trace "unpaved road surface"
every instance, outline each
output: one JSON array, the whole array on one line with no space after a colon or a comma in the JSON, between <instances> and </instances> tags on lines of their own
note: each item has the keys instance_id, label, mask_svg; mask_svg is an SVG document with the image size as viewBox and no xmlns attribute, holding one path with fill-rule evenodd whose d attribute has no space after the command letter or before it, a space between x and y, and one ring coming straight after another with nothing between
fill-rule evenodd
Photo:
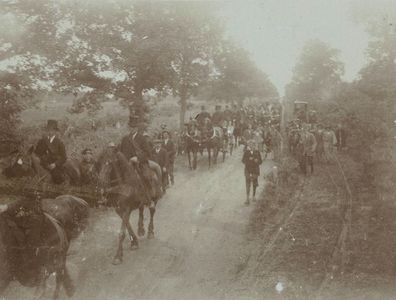
<instances>
[{"instance_id":1,"label":"unpaved road surface","mask_svg":"<svg viewBox=\"0 0 396 300\"><path fill-rule=\"evenodd\" d=\"M92 210L90 218L90 225L86 232L72 242L68 259L68 267L76 287L76 293L72 299L249 299L262 297L239 280L239 273L246 263L247 244L245 236L250 213L255 205L245 206L245 185L243 171L244 166L241 162L242 147L238 147L231 158L228 154L225 163L219 162L213 173L208 170L206 153L199 159L197 171L189 171L186 163L187 157L181 157L176 165L175 184L158 203L155 218L155 239L139 238L139 250L130 252L128 238L124 243L124 255L123 264L116 266L112 265L118 242L118 230L121 224L120 219L112 209L106 211ZM34 289L22 287L14 281L4 294L3 299L25 299L33 297ZM53 292L54 278L49 278L46 297L50 298ZM131 214L131 224L137 233L138 211ZM271 162L266 160L261 167L262 175L270 168ZM147 228L150 213L146 209L145 226ZM259 189L263 188L264 180L261 176ZM62 290L61 299L69 299Z\"/></svg>"}]
</instances>

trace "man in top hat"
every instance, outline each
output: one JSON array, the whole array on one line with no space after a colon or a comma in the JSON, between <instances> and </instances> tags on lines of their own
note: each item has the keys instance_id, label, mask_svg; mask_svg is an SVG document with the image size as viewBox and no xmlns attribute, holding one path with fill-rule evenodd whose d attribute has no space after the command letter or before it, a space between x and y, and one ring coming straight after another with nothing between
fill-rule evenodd
<instances>
[{"instance_id":1,"label":"man in top hat","mask_svg":"<svg viewBox=\"0 0 396 300\"><path fill-rule=\"evenodd\" d=\"M88 148L87 148L82 151L83 160L80 162L79 167L80 172L81 176L81 184L84 185L95 185L97 182L98 177L97 162L93 159L92 154L93 156L92 150Z\"/></svg>"},{"instance_id":2,"label":"man in top hat","mask_svg":"<svg viewBox=\"0 0 396 300\"><path fill-rule=\"evenodd\" d=\"M38 141L38 143L35 149L35 153L38 157L40 159L40 163L45 169L49 171L55 184L61 184L64 180L62 168L67 159L65 146L63 142L58 138L56 134L58 130L58 122L55 120L48 120L47 122L46 133L44 137Z\"/></svg>"},{"instance_id":3,"label":"man in top hat","mask_svg":"<svg viewBox=\"0 0 396 300\"><path fill-rule=\"evenodd\" d=\"M166 182L167 188L169 185L169 181L168 177L169 177L172 185L174 184L174 176L173 172L174 168L174 163L176 150L174 142L171 137L171 135L169 131L163 131L162 135L163 137L162 143L161 147L167 151L169 160L167 174L166 178Z\"/></svg>"},{"instance_id":4,"label":"man in top hat","mask_svg":"<svg viewBox=\"0 0 396 300\"><path fill-rule=\"evenodd\" d=\"M221 107L220 105L216 105L215 111L212 117L212 122L213 126L220 127L221 127L222 123L224 119L223 113L221 111Z\"/></svg>"},{"instance_id":5,"label":"man in top hat","mask_svg":"<svg viewBox=\"0 0 396 300\"><path fill-rule=\"evenodd\" d=\"M156 162L161 168L162 172L162 187L164 194L165 192L167 183L168 171L169 162L168 153L166 150L161 147L163 142L159 139L155 139L153 143L154 143L154 149L153 149L151 154L152 160Z\"/></svg>"},{"instance_id":6,"label":"man in top hat","mask_svg":"<svg viewBox=\"0 0 396 300\"><path fill-rule=\"evenodd\" d=\"M211 119L211 117L210 113L206 111L206 107L205 106L201 106L201 111L197 116L196 118L195 118L199 125L199 126L203 126L204 124L204 120L207 118Z\"/></svg>"},{"instance_id":7,"label":"man in top hat","mask_svg":"<svg viewBox=\"0 0 396 300\"><path fill-rule=\"evenodd\" d=\"M151 181L151 171L149 166L150 150L149 144L147 140L138 130L141 125L138 121L139 117L134 116L130 116L129 124L130 130L130 134L123 138L120 147L120 151L124 154L127 159L138 165L139 172L148 191L148 195L146 204L150 207L155 207L155 204L152 200L155 194Z\"/></svg>"}]
</instances>

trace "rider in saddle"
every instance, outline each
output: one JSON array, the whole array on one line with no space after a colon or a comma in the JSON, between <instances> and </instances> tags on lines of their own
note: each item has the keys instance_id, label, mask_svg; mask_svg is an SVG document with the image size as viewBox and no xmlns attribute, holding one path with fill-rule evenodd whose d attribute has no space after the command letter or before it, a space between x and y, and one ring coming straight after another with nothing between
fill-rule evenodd
<instances>
[{"instance_id":1,"label":"rider in saddle","mask_svg":"<svg viewBox=\"0 0 396 300\"><path fill-rule=\"evenodd\" d=\"M30 195L23 197L16 201L10 204L0 205L0 214L5 213L15 222L14 227L14 233L21 249L26 249L27 251L26 263L40 263L41 259L45 253L43 250L43 244L42 229L44 225L44 213L42 207L40 195L34 194L36 195Z\"/></svg>"},{"instance_id":2,"label":"rider in saddle","mask_svg":"<svg viewBox=\"0 0 396 300\"><path fill-rule=\"evenodd\" d=\"M151 181L151 171L149 165L150 152L150 148L147 139L139 132L139 128L142 124L138 123L139 117L135 116L131 116L129 122L130 134L123 138L120 147L120 152L122 152L128 160L132 162L136 165L138 165L138 170L140 174L146 188L148 196L146 200L146 204L151 208L155 207L155 204L152 199L153 195L153 189Z\"/></svg>"},{"instance_id":3,"label":"rider in saddle","mask_svg":"<svg viewBox=\"0 0 396 300\"><path fill-rule=\"evenodd\" d=\"M42 166L49 171L55 184L61 184L65 180L63 174L62 168L67 159L65 146L63 142L58 138L56 134L58 130L58 122L54 120L48 120L47 122L46 133L44 137L38 141L35 151L35 153L38 157Z\"/></svg>"},{"instance_id":4,"label":"rider in saddle","mask_svg":"<svg viewBox=\"0 0 396 300\"><path fill-rule=\"evenodd\" d=\"M212 118L212 122L213 126L218 127L220 127L224 118L223 113L221 111L221 107L220 105L216 105L214 114L213 114Z\"/></svg>"}]
</instances>

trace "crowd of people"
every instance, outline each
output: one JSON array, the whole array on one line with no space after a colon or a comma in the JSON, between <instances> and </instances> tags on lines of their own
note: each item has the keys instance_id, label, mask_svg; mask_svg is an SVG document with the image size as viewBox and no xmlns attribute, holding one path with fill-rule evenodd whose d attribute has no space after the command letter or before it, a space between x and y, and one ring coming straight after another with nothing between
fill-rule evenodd
<instances>
[{"instance_id":1,"label":"crowd of people","mask_svg":"<svg viewBox=\"0 0 396 300\"><path fill-rule=\"evenodd\" d=\"M337 124L336 128L332 128L330 124L323 126L322 124L308 123L303 123L290 121L287 127L289 138L289 150L291 150L294 140L296 143L296 154L302 173L307 174L307 166L309 166L311 174L314 172L314 157L316 157L316 161L320 162L322 161L328 164L332 163L332 155L335 148L339 152L346 148L346 142L347 134L345 130L342 126L342 124Z\"/></svg>"}]
</instances>

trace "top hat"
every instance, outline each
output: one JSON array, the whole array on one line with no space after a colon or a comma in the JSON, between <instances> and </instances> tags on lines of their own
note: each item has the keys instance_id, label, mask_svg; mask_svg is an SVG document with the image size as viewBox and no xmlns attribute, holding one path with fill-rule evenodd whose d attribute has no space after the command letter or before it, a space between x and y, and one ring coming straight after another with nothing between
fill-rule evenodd
<instances>
[{"instance_id":1,"label":"top hat","mask_svg":"<svg viewBox=\"0 0 396 300\"><path fill-rule=\"evenodd\" d=\"M136 127L140 125L139 122L139 117L137 116L130 116L128 125L131 127Z\"/></svg>"},{"instance_id":2,"label":"top hat","mask_svg":"<svg viewBox=\"0 0 396 300\"><path fill-rule=\"evenodd\" d=\"M58 130L58 122L55 120L48 120L47 123L47 128L49 129L53 129Z\"/></svg>"},{"instance_id":3,"label":"top hat","mask_svg":"<svg viewBox=\"0 0 396 300\"><path fill-rule=\"evenodd\" d=\"M84 155L89 154L93 154L91 149L87 148L83 150L81 154Z\"/></svg>"}]
</instances>

